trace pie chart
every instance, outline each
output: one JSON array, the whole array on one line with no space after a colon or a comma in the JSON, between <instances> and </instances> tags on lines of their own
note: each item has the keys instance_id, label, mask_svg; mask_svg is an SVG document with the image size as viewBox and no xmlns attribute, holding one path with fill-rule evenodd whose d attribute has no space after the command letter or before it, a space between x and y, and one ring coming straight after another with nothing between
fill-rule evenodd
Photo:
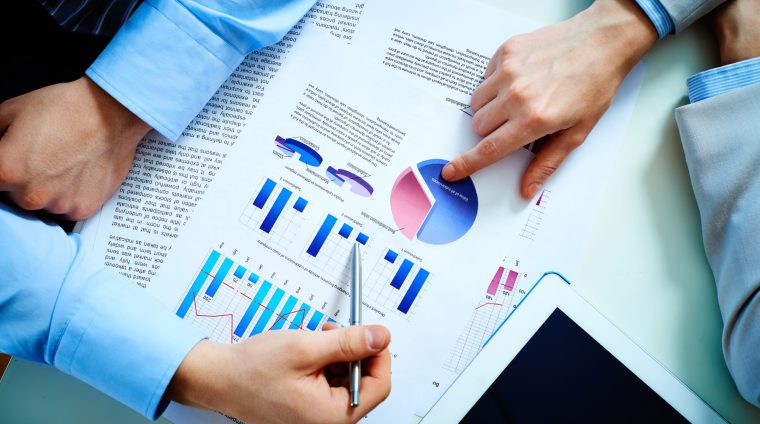
<instances>
[{"instance_id":1,"label":"pie chart","mask_svg":"<svg viewBox=\"0 0 760 424\"><path fill-rule=\"evenodd\" d=\"M478 198L474 183L469 177L454 183L447 182L441 178L441 170L448 161L440 159L430 159L404 170L394 183L390 200L392 214L400 232L411 241L415 238L425 243L439 245L454 242L466 234L475 222L478 209Z\"/></svg>"}]
</instances>

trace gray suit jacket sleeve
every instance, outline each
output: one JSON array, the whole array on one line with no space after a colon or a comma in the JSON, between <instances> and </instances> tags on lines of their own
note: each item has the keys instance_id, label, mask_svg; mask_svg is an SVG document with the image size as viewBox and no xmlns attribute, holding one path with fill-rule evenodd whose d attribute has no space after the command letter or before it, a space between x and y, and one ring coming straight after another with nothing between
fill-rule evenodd
<instances>
[{"instance_id":1,"label":"gray suit jacket sleeve","mask_svg":"<svg viewBox=\"0 0 760 424\"><path fill-rule=\"evenodd\" d=\"M703 16L705 15L725 1L726 0L660 0L660 2L668 12L674 24L676 33L681 31Z\"/></svg>"},{"instance_id":2,"label":"gray suit jacket sleeve","mask_svg":"<svg viewBox=\"0 0 760 424\"><path fill-rule=\"evenodd\" d=\"M723 350L728 367L742 395L751 403L760 407L760 83L729 91L722 95L678 108L676 114L686 159L700 212L705 249L716 281L718 298L724 323Z\"/></svg>"}]
</instances>

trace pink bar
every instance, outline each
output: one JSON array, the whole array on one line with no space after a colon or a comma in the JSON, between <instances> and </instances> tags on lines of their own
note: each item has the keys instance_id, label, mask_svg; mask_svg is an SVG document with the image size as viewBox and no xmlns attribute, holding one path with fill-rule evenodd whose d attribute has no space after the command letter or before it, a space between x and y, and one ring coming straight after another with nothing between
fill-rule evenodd
<instances>
[{"instance_id":1,"label":"pink bar","mask_svg":"<svg viewBox=\"0 0 760 424\"><path fill-rule=\"evenodd\" d=\"M504 267L499 267L489 286L486 292L490 295L495 295L496 292L498 288L499 282L500 282L502 277L505 270Z\"/></svg>"},{"instance_id":2,"label":"pink bar","mask_svg":"<svg viewBox=\"0 0 760 424\"><path fill-rule=\"evenodd\" d=\"M518 275L518 273L514 271L510 270L507 277L504 287L507 291L512 291L514 288Z\"/></svg>"}]
</instances>

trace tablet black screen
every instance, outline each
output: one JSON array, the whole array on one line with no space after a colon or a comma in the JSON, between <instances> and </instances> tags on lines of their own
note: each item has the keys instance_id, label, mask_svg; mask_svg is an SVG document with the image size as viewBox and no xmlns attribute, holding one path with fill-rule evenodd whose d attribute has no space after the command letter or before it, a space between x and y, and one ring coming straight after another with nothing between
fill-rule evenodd
<instances>
[{"instance_id":1,"label":"tablet black screen","mask_svg":"<svg viewBox=\"0 0 760 424\"><path fill-rule=\"evenodd\" d=\"M638 422L655 423L686 422L682 416L563 312L556 309L468 413L462 423L512 422L560 422L607 423Z\"/></svg>"}]
</instances>

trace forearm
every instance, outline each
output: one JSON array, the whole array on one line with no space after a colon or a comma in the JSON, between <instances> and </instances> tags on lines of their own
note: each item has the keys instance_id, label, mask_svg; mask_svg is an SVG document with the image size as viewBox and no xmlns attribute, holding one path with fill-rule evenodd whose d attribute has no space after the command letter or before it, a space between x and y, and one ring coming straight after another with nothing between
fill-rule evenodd
<instances>
[{"instance_id":1,"label":"forearm","mask_svg":"<svg viewBox=\"0 0 760 424\"><path fill-rule=\"evenodd\" d=\"M68 236L55 226L46 224L0 204L0 252L0 270L4 275L0 289L0 351L50 364L106 393L149 418L155 418L165 408L164 394L168 384L182 360L202 336L131 282L94 262L76 236Z\"/></svg>"}]
</instances>

